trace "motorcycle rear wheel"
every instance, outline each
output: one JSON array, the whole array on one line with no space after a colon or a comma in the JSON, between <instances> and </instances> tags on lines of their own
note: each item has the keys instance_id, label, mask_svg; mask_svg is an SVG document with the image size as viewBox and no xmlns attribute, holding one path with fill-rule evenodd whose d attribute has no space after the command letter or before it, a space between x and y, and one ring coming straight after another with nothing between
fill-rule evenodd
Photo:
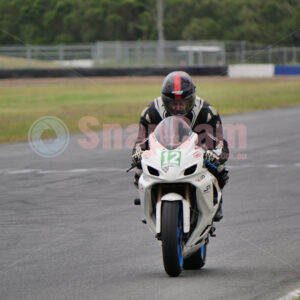
<instances>
[{"instance_id":1,"label":"motorcycle rear wheel","mask_svg":"<svg viewBox=\"0 0 300 300\"><path fill-rule=\"evenodd\" d=\"M162 245L163 261L165 270L168 275L172 277L176 277L181 273L183 264L183 256L182 252L183 244L182 238L183 234L182 211L182 206L180 201L173 202L169 202L165 201L162 206L161 223L161 233Z\"/></svg>"},{"instance_id":2,"label":"motorcycle rear wheel","mask_svg":"<svg viewBox=\"0 0 300 300\"><path fill-rule=\"evenodd\" d=\"M204 245L191 256L185 259L184 258L183 267L186 270L192 270L201 269L205 264L206 258L207 244L205 243Z\"/></svg>"}]
</instances>

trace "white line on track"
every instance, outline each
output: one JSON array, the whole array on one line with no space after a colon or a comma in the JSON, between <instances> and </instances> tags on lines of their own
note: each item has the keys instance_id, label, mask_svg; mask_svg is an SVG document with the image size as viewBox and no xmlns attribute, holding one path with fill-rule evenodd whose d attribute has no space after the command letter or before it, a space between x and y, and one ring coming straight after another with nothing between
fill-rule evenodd
<instances>
[{"instance_id":1,"label":"white line on track","mask_svg":"<svg viewBox=\"0 0 300 300\"><path fill-rule=\"evenodd\" d=\"M290 300L294 299L298 297L300 297L300 288L297 289L291 292L285 296L284 296L277 300Z\"/></svg>"},{"instance_id":2,"label":"white line on track","mask_svg":"<svg viewBox=\"0 0 300 300\"><path fill-rule=\"evenodd\" d=\"M5 172L5 169L3 173L1 171L1 174L12 174L10 175L19 174L25 174L32 173L36 171L35 169L25 169L21 170L17 170L11 171L9 173Z\"/></svg>"},{"instance_id":3,"label":"white line on track","mask_svg":"<svg viewBox=\"0 0 300 300\"><path fill-rule=\"evenodd\" d=\"M265 166L268 168L278 168L283 167L283 165L273 164L269 164Z\"/></svg>"},{"instance_id":4,"label":"white line on track","mask_svg":"<svg viewBox=\"0 0 300 300\"><path fill-rule=\"evenodd\" d=\"M79 169L57 170L52 170L30 169L24 169L16 170L6 169L0 170L0 174L9 175L18 175L35 173L36 174L53 174L76 173L80 173L103 172L124 172L125 170L126 169L118 168L89 168L84 169ZM298 168L300 167L300 163L295 163L293 164L287 164L281 165L277 164L255 165L246 164L231 166L229 164L228 168L230 169L261 168L259 167L274 169L279 168L283 168L287 167L289 168L294 167Z\"/></svg>"},{"instance_id":5,"label":"white line on track","mask_svg":"<svg viewBox=\"0 0 300 300\"><path fill-rule=\"evenodd\" d=\"M117 168L92 168L88 169L79 169L59 170L50 170L32 169L12 170L0 170L0 174L7 175L13 175L32 174L55 174L74 173L81 173L100 172L125 172L125 169Z\"/></svg>"}]
</instances>

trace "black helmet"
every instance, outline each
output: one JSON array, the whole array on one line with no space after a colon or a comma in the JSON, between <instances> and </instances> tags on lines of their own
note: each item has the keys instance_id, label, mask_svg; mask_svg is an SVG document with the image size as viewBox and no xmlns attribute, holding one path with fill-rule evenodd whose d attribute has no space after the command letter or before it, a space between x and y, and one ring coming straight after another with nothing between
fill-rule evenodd
<instances>
[{"instance_id":1,"label":"black helmet","mask_svg":"<svg viewBox=\"0 0 300 300\"><path fill-rule=\"evenodd\" d=\"M195 86L193 82L191 77L186 72L180 71L175 71L167 75L163 83L161 92L162 100L167 111L169 113L172 115L184 115L188 113L193 107L195 102L196 95L195 90Z\"/></svg>"}]
</instances>

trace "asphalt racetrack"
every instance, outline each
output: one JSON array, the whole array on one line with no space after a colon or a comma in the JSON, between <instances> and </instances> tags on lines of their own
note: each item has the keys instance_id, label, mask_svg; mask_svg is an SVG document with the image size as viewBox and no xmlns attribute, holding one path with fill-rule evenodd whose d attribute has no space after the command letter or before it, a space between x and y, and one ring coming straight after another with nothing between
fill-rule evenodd
<instances>
[{"instance_id":1,"label":"asphalt racetrack","mask_svg":"<svg viewBox=\"0 0 300 300\"><path fill-rule=\"evenodd\" d=\"M72 136L69 147L61 156L51 159L41 158L31 150L27 143L0 146L0 291L1 300L18 299L172 299L276 299L299 287L300 277L300 107L255 112L239 115L223 117L224 124L245 124L247 131L247 147L232 149L233 157L228 163L231 172L230 183L224 188L224 220L217 224L216 238L211 238L205 268L198 271L183 271L179 278L170 278L164 273L160 245L141 221L141 208L133 206L133 199L138 195L132 184L133 173L124 173L129 164L130 150L125 147L121 149L103 149L100 144L95 150L85 150L80 147L77 140L83 136Z\"/></svg>"}]
</instances>

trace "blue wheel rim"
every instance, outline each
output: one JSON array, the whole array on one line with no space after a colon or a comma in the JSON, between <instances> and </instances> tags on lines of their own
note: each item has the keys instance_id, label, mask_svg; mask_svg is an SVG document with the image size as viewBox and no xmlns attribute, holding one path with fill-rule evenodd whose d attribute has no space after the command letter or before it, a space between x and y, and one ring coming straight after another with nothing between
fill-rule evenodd
<instances>
[{"instance_id":1,"label":"blue wheel rim","mask_svg":"<svg viewBox=\"0 0 300 300\"><path fill-rule=\"evenodd\" d=\"M181 208L179 208L178 216L177 229L177 242L178 256L180 267L182 267L183 263L183 257L181 247L182 235L182 231L180 227L181 218L182 214L181 212L182 212Z\"/></svg>"},{"instance_id":2,"label":"blue wheel rim","mask_svg":"<svg viewBox=\"0 0 300 300\"><path fill-rule=\"evenodd\" d=\"M205 245L204 244L201 248L201 257L203 260L204 256L204 251L205 247L204 249Z\"/></svg>"}]
</instances>

